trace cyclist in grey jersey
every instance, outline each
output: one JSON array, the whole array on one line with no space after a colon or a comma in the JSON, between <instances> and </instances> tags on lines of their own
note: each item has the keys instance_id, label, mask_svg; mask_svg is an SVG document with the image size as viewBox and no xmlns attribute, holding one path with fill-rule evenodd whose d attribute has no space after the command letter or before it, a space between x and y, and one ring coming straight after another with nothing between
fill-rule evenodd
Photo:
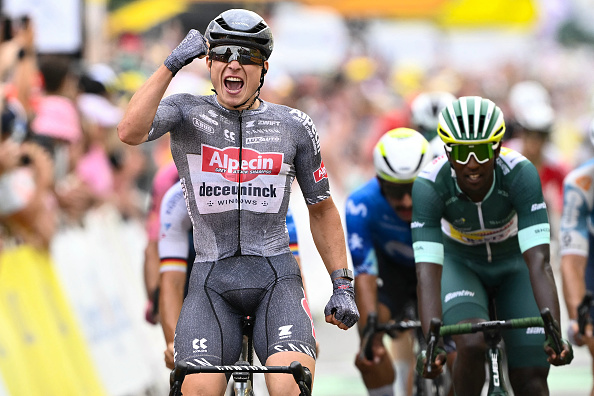
<instances>
[{"instance_id":1,"label":"cyclist in grey jersey","mask_svg":"<svg viewBox=\"0 0 594 396\"><path fill-rule=\"evenodd\" d=\"M184 301L175 333L175 361L184 360L191 364L233 364L239 356L241 345L241 318L247 314L255 316L254 334L261 334L254 344L259 359L269 365L286 365L297 359L313 373L315 362L315 335L297 264L290 251L284 225L292 182L296 177L308 205L312 236L333 283L333 293L324 311L326 321L346 330L359 320L352 285L352 272L347 268L346 250L340 217L330 195L327 175L322 161L317 133L311 118L299 110L262 101L259 97L273 44L269 27L258 14L245 10L227 10L212 21L205 32L206 41L197 30L192 30L161 66L132 97L118 131L121 140L129 144L139 144L170 132L172 154L178 169L194 231L196 257L187 297ZM161 100L174 75L193 59L205 57L215 92L212 96L174 95ZM186 394L221 394L225 387L224 375L206 376L197 375L186 378L182 390ZM271 396L300 393L291 377L276 375L266 379Z\"/></svg>"},{"instance_id":2,"label":"cyclist in grey jersey","mask_svg":"<svg viewBox=\"0 0 594 396\"><path fill-rule=\"evenodd\" d=\"M170 369L174 369L173 352L173 342L175 327L183 301L187 292L187 286L195 255L189 236L193 232L182 191L181 182L177 182L167 190L163 197L160 207L160 228L158 244L158 251L160 262L160 276L159 285L165 292L160 294L159 304L167 308L162 310L168 314L160 320L163 329L166 345L164 353L166 366ZM286 231L289 235L291 252L299 264L299 257L297 233L295 223L290 208L286 218ZM302 270L300 266L301 277L304 278Z\"/></svg>"},{"instance_id":3,"label":"cyclist in grey jersey","mask_svg":"<svg viewBox=\"0 0 594 396\"><path fill-rule=\"evenodd\" d=\"M445 325L466 322L474 323L489 320L489 294L494 293L498 317L505 319L539 315L539 310L548 306L558 324L560 319L558 296L549 260L549 224L537 170L529 161L518 153L500 146L505 129L502 112L492 101L478 97L462 97L441 111L438 132L445 145L447 155L436 159L420 173L413 186L413 222L411 226L417 271L419 308L423 328L426 334L432 317L442 317ZM524 332L514 330L503 334L509 359L510 380L516 395L548 394L547 379L549 368L546 355L542 353L544 336L535 331ZM453 376L455 393L459 396L480 394L485 378L484 359L486 347L482 333L454 337L457 351ZM566 341L561 355L556 355L547 337L544 348L550 364L561 365L572 361L571 347ZM445 352L431 359L438 373L445 360Z\"/></svg>"}]
</instances>

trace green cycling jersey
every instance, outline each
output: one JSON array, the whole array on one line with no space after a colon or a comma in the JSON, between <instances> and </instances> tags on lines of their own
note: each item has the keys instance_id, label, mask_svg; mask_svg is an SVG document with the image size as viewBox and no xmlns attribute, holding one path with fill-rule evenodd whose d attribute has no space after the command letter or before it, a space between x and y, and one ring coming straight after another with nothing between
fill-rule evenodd
<instances>
[{"instance_id":1,"label":"green cycling jersey","mask_svg":"<svg viewBox=\"0 0 594 396\"><path fill-rule=\"evenodd\" d=\"M456 181L456 176L446 156L439 157L424 169L414 183L413 192L413 214L412 231L415 262L444 263L444 243L456 245L456 254L473 257L483 255L488 262L493 262L493 254L520 254L532 247L550 242L550 226L537 170L534 165L518 152L503 147L495 165L494 174L494 182L489 192L481 202L472 202L460 189Z\"/></svg>"}]
</instances>

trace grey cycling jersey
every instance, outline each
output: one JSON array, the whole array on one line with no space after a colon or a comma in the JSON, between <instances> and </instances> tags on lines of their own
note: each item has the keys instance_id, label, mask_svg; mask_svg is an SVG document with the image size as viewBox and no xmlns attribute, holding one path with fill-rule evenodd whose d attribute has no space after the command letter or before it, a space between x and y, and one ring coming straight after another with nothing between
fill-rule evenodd
<instances>
[{"instance_id":1,"label":"grey cycling jersey","mask_svg":"<svg viewBox=\"0 0 594 396\"><path fill-rule=\"evenodd\" d=\"M290 107L263 102L256 110L234 111L222 107L213 96L196 96L188 94L177 94L161 100L148 139L153 140L169 132L171 136L171 151L179 173L193 227L197 262L213 261L239 254L247 255L270 256L290 252L285 222L292 182L296 177L307 204L315 204L329 197L329 185L320 152L319 139L314 125L309 115Z\"/></svg>"}]
</instances>

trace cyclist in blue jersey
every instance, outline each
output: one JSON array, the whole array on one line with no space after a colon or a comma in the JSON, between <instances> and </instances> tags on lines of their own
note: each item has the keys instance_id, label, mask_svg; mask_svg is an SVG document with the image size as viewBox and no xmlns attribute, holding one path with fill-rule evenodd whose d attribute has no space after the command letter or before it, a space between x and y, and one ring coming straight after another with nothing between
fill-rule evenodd
<instances>
[{"instance_id":1,"label":"cyclist in blue jersey","mask_svg":"<svg viewBox=\"0 0 594 396\"><path fill-rule=\"evenodd\" d=\"M384 134L374 148L373 159L377 176L349 195L346 205L346 216L347 240L354 268L356 300L361 317L358 326L360 336L363 336L369 313L376 313L381 324L393 319L398 321L416 318L416 277L410 225L412 214L412 203L411 194L413 182L422 168L434 158L429 142L418 132L408 128L396 128ZM414 366L413 335L408 332L396 336L391 344L396 359L393 363L382 342L382 333L375 337L374 360L368 361L357 353L355 363L371 396L387 396L394 395L393 385L396 373L398 393L410 394L412 390L412 370Z\"/></svg>"},{"instance_id":2,"label":"cyclist in blue jersey","mask_svg":"<svg viewBox=\"0 0 594 396\"><path fill-rule=\"evenodd\" d=\"M184 298L187 294L189 279L194 260L195 254L192 242L192 224L186 208L181 182L178 182L167 190L162 199L160 206L160 230L158 238L158 251L160 263L160 275L159 286L164 292L160 293L159 308L162 317L161 322L167 347L165 351L165 363L168 368L174 369L173 350L173 343L175 328ZM289 237L289 245L295 259L299 262L298 240L296 226L291 210L287 211L286 224Z\"/></svg>"},{"instance_id":3,"label":"cyclist in blue jersey","mask_svg":"<svg viewBox=\"0 0 594 396\"><path fill-rule=\"evenodd\" d=\"M421 172L414 183L412 233L418 283L419 314L426 335L432 318L442 318L444 324L473 323L489 320L489 295L494 296L498 317L506 319L538 315L541 309L548 307L559 326L560 322L559 300L549 259L550 226L538 175L535 166L519 153L500 146L505 130L503 113L492 101L476 96L460 97L442 111L439 118L438 133L445 144L447 156L439 158ZM516 395L547 395L549 363L556 365L568 364L573 357L571 345L564 339L562 353L556 354L551 346L552 340L532 328L530 331L510 330L503 333L507 353L510 381ZM457 396L479 395L485 381L485 343L482 333L454 336L456 351L453 375L454 390ZM430 359L435 370L423 374L430 378L440 373L446 354L441 351Z\"/></svg>"},{"instance_id":4,"label":"cyclist in blue jersey","mask_svg":"<svg viewBox=\"0 0 594 396\"><path fill-rule=\"evenodd\" d=\"M202 365L231 365L239 358L242 345L242 319L246 314L254 317L254 347L259 360L267 365L288 365L293 361L298 361L315 373L315 334L298 265L291 252L285 222L292 182L297 179L308 208L312 236L329 275L333 291L324 313L326 321L346 330L357 322L359 316L356 305L340 216L330 194L328 176L322 160L319 138L313 120L300 110L264 101L259 96L269 65L268 59L273 49L272 30L258 14L244 9L231 9L222 13L209 23L204 36L193 28L158 69L134 94L118 127L118 135L123 142L134 145L154 140L169 132L172 155L178 171L193 230L193 242L196 253L187 296L182 306L174 337L175 360ZM164 93L177 72L196 58L204 58L214 89L213 95L176 94L163 98ZM188 376L184 381L181 391L186 395L221 395L226 387L225 374ZM265 375L270 396L299 394L298 386L290 376Z\"/></svg>"},{"instance_id":5,"label":"cyclist in blue jersey","mask_svg":"<svg viewBox=\"0 0 594 396\"><path fill-rule=\"evenodd\" d=\"M578 330L578 308L587 291L594 292L594 232L592 228L594 224L594 159L590 159L569 173L564 180L564 197L560 228L560 243L561 269L564 298L570 321L567 333L569 338L575 345L588 347L591 356L594 357L594 339L592 325L586 325L585 334L580 334ZM590 123L588 133L594 146L594 120ZM589 308L590 318L594 318L594 308ZM594 386L589 395L594 396ZM594 364L592 373L594 378Z\"/></svg>"}]
</instances>

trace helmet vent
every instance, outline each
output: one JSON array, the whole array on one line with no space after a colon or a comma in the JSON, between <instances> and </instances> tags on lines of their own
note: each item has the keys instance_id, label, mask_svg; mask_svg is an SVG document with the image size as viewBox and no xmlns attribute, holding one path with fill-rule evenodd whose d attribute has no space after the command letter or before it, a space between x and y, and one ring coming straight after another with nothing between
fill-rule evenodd
<instances>
[{"instance_id":1,"label":"helmet vent","mask_svg":"<svg viewBox=\"0 0 594 396\"><path fill-rule=\"evenodd\" d=\"M480 131L484 131L485 127L485 123L486 119L485 115L480 115L479 117L479 121L478 130Z\"/></svg>"},{"instance_id":2,"label":"helmet vent","mask_svg":"<svg viewBox=\"0 0 594 396\"><path fill-rule=\"evenodd\" d=\"M455 118L457 118L457 123L460 130L460 134L462 135L465 134L466 131L464 129L464 120L463 116L459 115Z\"/></svg>"},{"instance_id":3,"label":"helmet vent","mask_svg":"<svg viewBox=\"0 0 594 396\"><path fill-rule=\"evenodd\" d=\"M257 33L267 28L268 27L265 23L261 22L258 23L258 24L251 28L247 30L239 29L237 29L231 26L221 17L217 19L216 20L216 21L220 26L226 30L233 31L239 31L247 33Z\"/></svg>"}]
</instances>

